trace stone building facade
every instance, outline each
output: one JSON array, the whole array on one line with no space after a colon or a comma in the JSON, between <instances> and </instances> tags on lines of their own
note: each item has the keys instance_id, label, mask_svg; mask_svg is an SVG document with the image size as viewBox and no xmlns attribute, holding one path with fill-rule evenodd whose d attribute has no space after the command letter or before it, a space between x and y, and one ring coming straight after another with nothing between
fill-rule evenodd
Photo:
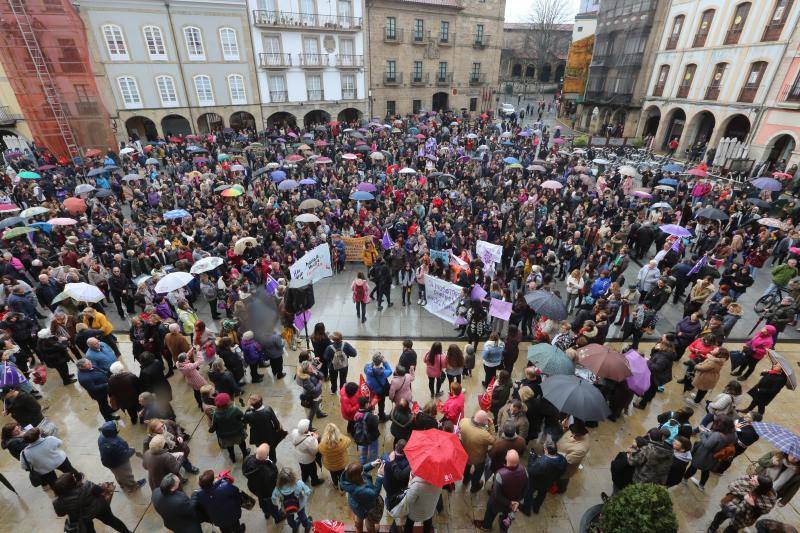
<instances>
[{"instance_id":1,"label":"stone building facade","mask_svg":"<svg viewBox=\"0 0 800 533\"><path fill-rule=\"evenodd\" d=\"M501 73L501 90L508 95L552 93L560 89L566 66L566 61L571 40L573 24L559 24L552 31L550 50L543 51L537 50L534 25L529 23L504 23L503 44L500 69Z\"/></svg>"},{"instance_id":2,"label":"stone building facade","mask_svg":"<svg viewBox=\"0 0 800 533\"><path fill-rule=\"evenodd\" d=\"M367 21L366 28L368 47L367 69L369 73L370 99L370 116L404 115L426 111L448 109L480 112L495 108L495 94L498 84L505 4L505 0L367 0Z\"/></svg>"}]
</instances>

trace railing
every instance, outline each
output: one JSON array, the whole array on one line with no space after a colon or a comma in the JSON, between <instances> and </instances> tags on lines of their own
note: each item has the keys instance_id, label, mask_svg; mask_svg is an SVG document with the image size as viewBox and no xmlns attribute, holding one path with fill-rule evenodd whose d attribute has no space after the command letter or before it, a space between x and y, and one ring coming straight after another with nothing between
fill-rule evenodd
<instances>
[{"instance_id":1,"label":"railing","mask_svg":"<svg viewBox=\"0 0 800 533\"><path fill-rule=\"evenodd\" d=\"M411 32L411 42L414 44L427 44L428 40L431 36L431 32L426 30L420 31L413 29Z\"/></svg>"},{"instance_id":2,"label":"railing","mask_svg":"<svg viewBox=\"0 0 800 533\"><path fill-rule=\"evenodd\" d=\"M286 102L288 99L288 91L270 91L270 101L274 103Z\"/></svg>"},{"instance_id":3,"label":"railing","mask_svg":"<svg viewBox=\"0 0 800 533\"><path fill-rule=\"evenodd\" d=\"M342 89L341 98L344 100L353 100L357 99L357 91L354 89Z\"/></svg>"},{"instance_id":4,"label":"railing","mask_svg":"<svg viewBox=\"0 0 800 533\"><path fill-rule=\"evenodd\" d=\"M384 73L383 81L384 85L400 85L402 82L402 73L391 72Z\"/></svg>"},{"instance_id":5,"label":"railing","mask_svg":"<svg viewBox=\"0 0 800 533\"><path fill-rule=\"evenodd\" d=\"M718 83L713 85L709 85L706 92L704 100L715 101L718 99L721 87Z\"/></svg>"},{"instance_id":6,"label":"railing","mask_svg":"<svg viewBox=\"0 0 800 533\"><path fill-rule=\"evenodd\" d=\"M653 96L658 97L659 97L663 96L663 92L665 88L665 83L660 83L662 84L657 84L654 88L653 92Z\"/></svg>"},{"instance_id":7,"label":"railing","mask_svg":"<svg viewBox=\"0 0 800 533\"><path fill-rule=\"evenodd\" d=\"M676 49L680 37L680 33L676 35L671 35L668 40L666 45L665 50L672 50Z\"/></svg>"},{"instance_id":8,"label":"railing","mask_svg":"<svg viewBox=\"0 0 800 533\"><path fill-rule=\"evenodd\" d=\"M17 115L12 113L11 114L9 106L0 106L0 124L6 124L4 125L13 124L21 118Z\"/></svg>"},{"instance_id":9,"label":"railing","mask_svg":"<svg viewBox=\"0 0 800 533\"><path fill-rule=\"evenodd\" d=\"M706 29L706 31L698 31L695 36L693 42L692 47L697 48L704 47L709 33Z\"/></svg>"},{"instance_id":10,"label":"railing","mask_svg":"<svg viewBox=\"0 0 800 533\"><path fill-rule=\"evenodd\" d=\"M260 26L287 27L332 30L355 31L362 29L362 18L358 17L335 15L326 15L263 10L253 10L254 25Z\"/></svg>"},{"instance_id":11,"label":"railing","mask_svg":"<svg viewBox=\"0 0 800 533\"><path fill-rule=\"evenodd\" d=\"M404 35L402 28L384 27L384 42L389 43L402 43Z\"/></svg>"},{"instance_id":12,"label":"railing","mask_svg":"<svg viewBox=\"0 0 800 533\"><path fill-rule=\"evenodd\" d=\"M452 84L453 78L453 73L440 73L440 72L436 74L436 79L435 81L438 86L448 86Z\"/></svg>"},{"instance_id":13,"label":"railing","mask_svg":"<svg viewBox=\"0 0 800 533\"><path fill-rule=\"evenodd\" d=\"M440 46L452 46L455 41L455 33L451 32L445 33L439 32L438 37L438 42Z\"/></svg>"},{"instance_id":14,"label":"railing","mask_svg":"<svg viewBox=\"0 0 800 533\"><path fill-rule=\"evenodd\" d=\"M775 41L780 39L781 34L785 24L784 22L780 22L773 24L769 24L765 29L764 33L762 37L762 41Z\"/></svg>"},{"instance_id":15,"label":"railing","mask_svg":"<svg viewBox=\"0 0 800 533\"><path fill-rule=\"evenodd\" d=\"M793 85L785 87L782 92L780 100L788 102L800 102L800 78L793 83Z\"/></svg>"},{"instance_id":16,"label":"railing","mask_svg":"<svg viewBox=\"0 0 800 533\"><path fill-rule=\"evenodd\" d=\"M469 78L469 85L480 85L486 83L486 73L481 73L471 72Z\"/></svg>"},{"instance_id":17,"label":"railing","mask_svg":"<svg viewBox=\"0 0 800 533\"><path fill-rule=\"evenodd\" d=\"M364 66L364 59L363 55L341 54L337 54L337 66L344 68L360 68Z\"/></svg>"},{"instance_id":18,"label":"railing","mask_svg":"<svg viewBox=\"0 0 800 533\"><path fill-rule=\"evenodd\" d=\"M732 28L727 31L724 41L724 45L733 45L738 44L740 38L742 33L742 28Z\"/></svg>"},{"instance_id":19,"label":"railing","mask_svg":"<svg viewBox=\"0 0 800 533\"><path fill-rule=\"evenodd\" d=\"M310 68L323 68L329 65L329 57L327 54L311 53L299 53L299 66Z\"/></svg>"},{"instance_id":20,"label":"railing","mask_svg":"<svg viewBox=\"0 0 800 533\"><path fill-rule=\"evenodd\" d=\"M753 102L757 93L759 86L744 86L741 91L737 102L749 103Z\"/></svg>"},{"instance_id":21,"label":"railing","mask_svg":"<svg viewBox=\"0 0 800 533\"><path fill-rule=\"evenodd\" d=\"M286 68L292 66L291 54L287 53L259 53L259 64L261 68Z\"/></svg>"},{"instance_id":22,"label":"railing","mask_svg":"<svg viewBox=\"0 0 800 533\"><path fill-rule=\"evenodd\" d=\"M82 102L75 102L75 108L77 115L82 116L95 116L100 114L100 108L97 102L84 101Z\"/></svg>"},{"instance_id":23,"label":"railing","mask_svg":"<svg viewBox=\"0 0 800 533\"><path fill-rule=\"evenodd\" d=\"M410 84L416 86L426 85L429 80L429 73L423 72L418 72L412 71L410 74Z\"/></svg>"},{"instance_id":24,"label":"railing","mask_svg":"<svg viewBox=\"0 0 800 533\"><path fill-rule=\"evenodd\" d=\"M691 81L688 83L683 83L680 85L676 94L676 98L686 98L688 95L690 91L691 87Z\"/></svg>"},{"instance_id":25,"label":"railing","mask_svg":"<svg viewBox=\"0 0 800 533\"><path fill-rule=\"evenodd\" d=\"M321 89L317 90L307 89L307 97L309 101L319 101L324 100L324 91Z\"/></svg>"},{"instance_id":26,"label":"railing","mask_svg":"<svg viewBox=\"0 0 800 533\"><path fill-rule=\"evenodd\" d=\"M475 34L473 40L473 48L484 48L489 45L490 39L490 35L482 34Z\"/></svg>"}]
</instances>

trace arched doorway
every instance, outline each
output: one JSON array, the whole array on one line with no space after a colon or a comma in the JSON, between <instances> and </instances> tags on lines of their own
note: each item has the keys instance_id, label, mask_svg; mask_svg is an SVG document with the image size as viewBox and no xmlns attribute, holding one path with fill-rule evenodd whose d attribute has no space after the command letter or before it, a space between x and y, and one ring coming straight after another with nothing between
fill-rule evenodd
<instances>
[{"instance_id":1,"label":"arched doorway","mask_svg":"<svg viewBox=\"0 0 800 533\"><path fill-rule=\"evenodd\" d=\"M525 70L525 77L528 78L534 78L535 76L535 67L532 65L528 65Z\"/></svg>"},{"instance_id":2,"label":"arched doorway","mask_svg":"<svg viewBox=\"0 0 800 533\"><path fill-rule=\"evenodd\" d=\"M0 151L13 150L21 152L30 149L27 141L23 137L13 130L2 129L0 132Z\"/></svg>"},{"instance_id":3,"label":"arched doorway","mask_svg":"<svg viewBox=\"0 0 800 533\"><path fill-rule=\"evenodd\" d=\"M583 130L588 130L591 124L592 116L591 110L587 109L582 114L580 125Z\"/></svg>"},{"instance_id":4,"label":"arched doorway","mask_svg":"<svg viewBox=\"0 0 800 533\"><path fill-rule=\"evenodd\" d=\"M715 127L715 118L713 114L708 111L702 111L694 116L689 126L688 130L689 138L688 137L689 145L686 146L694 146L697 142L707 144L710 139Z\"/></svg>"},{"instance_id":5,"label":"arched doorway","mask_svg":"<svg viewBox=\"0 0 800 533\"><path fill-rule=\"evenodd\" d=\"M735 138L743 142L746 138L750 131L751 124L749 120L745 115L737 114L730 118L725 128L723 136L725 138Z\"/></svg>"},{"instance_id":6,"label":"arched doorway","mask_svg":"<svg viewBox=\"0 0 800 533\"><path fill-rule=\"evenodd\" d=\"M309 129L315 125L326 124L331 120L330 114L322 110L314 110L304 115L304 125L306 129Z\"/></svg>"},{"instance_id":7,"label":"arched doorway","mask_svg":"<svg viewBox=\"0 0 800 533\"><path fill-rule=\"evenodd\" d=\"M539 82L549 82L551 78L552 69L551 65L547 64L543 65L539 75Z\"/></svg>"},{"instance_id":8,"label":"arched doorway","mask_svg":"<svg viewBox=\"0 0 800 533\"><path fill-rule=\"evenodd\" d=\"M668 113L667 118L667 125L663 139L661 141L661 149L665 149L670 141L676 137L679 141L685 126L686 116L685 112L680 108L676 108Z\"/></svg>"},{"instance_id":9,"label":"arched doorway","mask_svg":"<svg viewBox=\"0 0 800 533\"><path fill-rule=\"evenodd\" d=\"M438 92L433 94L432 99L432 104L431 109L434 111L442 111L448 109L448 101L449 97L448 93L444 92Z\"/></svg>"},{"instance_id":10,"label":"arched doorway","mask_svg":"<svg viewBox=\"0 0 800 533\"><path fill-rule=\"evenodd\" d=\"M232 114L229 120L230 127L235 130L238 131L245 129L254 130L256 127L255 117L251 113L244 111L240 111Z\"/></svg>"},{"instance_id":11,"label":"arched doorway","mask_svg":"<svg viewBox=\"0 0 800 533\"><path fill-rule=\"evenodd\" d=\"M125 123L126 129L128 136L135 139L152 141L158 138L158 133L156 125L151 119L141 116L136 116L128 119Z\"/></svg>"},{"instance_id":12,"label":"arched doorway","mask_svg":"<svg viewBox=\"0 0 800 533\"><path fill-rule=\"evenodd\" d=\"M522 65L517 63L513 65L511 73L512 77L520 77L522 74Z\"/></svg>"},{"instance_id":13,"label":"arched doorway","mask_svg":"<svg viewBox=\"0 0 800 533\"><path fill-rule=\"evenodd\" d=\"M645 119L644 128L642 132L642 137L654 136L656 134L661 118L661 112L659 108L655 106L651 106L645 113Z\"/></svg>"},{"instance_id":14,"label":"arched doorway","mask_svg":"<svg viewBox=\"0 0 800 533\"><path fill-rule=\"evenodd\" d=\"M183 136L190 135L192 132L191 124L187 119L180 115L166 115L161 121L162 133L163 131L165 137L172 136Z\"/></svg>"},{"instance_id":15,"label":"arched doorway","mask_svg":"<svg viewBox=\"0 0 800 533\"><path fill-rule=\"evenodd\" d=\"M339 122L351 123L360 120L362 115L361 111L355 108L346 108L338 113L337 118Z\"/></svg>"},{"instance_id":16,"label":"arched doorway","mask_svg":"<svg viewBox=\"0 0 800 533\"><path fill-rule=\"evenodd\" d=\"M620 135L622 134L627 116L627 112L621 108L615 111L612 115L610 125L614 128L620 125Z\"/></svg>"},{"instance_id":17,"label":"arched doorway","mask_svg":"<svg viewBox=\"0 0 800 533\"><path fill-rule=\"evenodd\" d=\"M290 113L286 112L278 112L269 116L267 120L267 126L271 128L278 127L287 127L292 128L296 127L296 117Z\"/></svg>"},{"instance_id":18,"label":"arched doorway","mask_svg":"<svg viewBox=\"0 0 800 533\"><path fill-rule=\"evenodd\" d=\"M554 81L557 82L561 82L564 76L565 70L565 64L561 63L556 67Z\"/></svg>"},{"instance_id":19,"label":"arched doorway","mask_svg":"<svg viewBox=\"0 0 800 533\"><path fill-rule=\"evenodd\" d=\"M225 127L223 118L219 115L215 113L204 113L198 117L197 121L198 131L205 134L220 131Z\"/></svg>"},{"instance_id":20,"label":"arched doorway","mask_svg":"<svg viewBox=\"0 0 800 533\"><path fill-rule=\"evenodd\" d=\"M784 134L779 136L771 141L771 146L766 159L770 162L774 164L781 161L787 163L796 147L796 143L793 137L787 134Z\"/></svg>"}]
</instances>

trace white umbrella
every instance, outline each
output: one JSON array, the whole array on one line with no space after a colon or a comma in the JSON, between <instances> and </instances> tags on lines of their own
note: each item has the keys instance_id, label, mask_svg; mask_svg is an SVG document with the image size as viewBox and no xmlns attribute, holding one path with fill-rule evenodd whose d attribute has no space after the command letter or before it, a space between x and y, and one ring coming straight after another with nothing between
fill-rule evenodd
<instances>
[{"instance_id":1,"label":"white umbrella","mask_svg":"<svg viewBox=\"0 0 800 533\"><path fill-rule=\"evenodd\" d=\"M89 184L80 184L75 187L74 193L75 195L92 192L92 191L96 190L95 187Z\"/></svg>"},{"instance_id":2,"label":"white umbrella","mask_svg":"<svg viewBox=\"0 0 800 533\"><path fill-rule=\"evenodd\" d=\"M63 293L77 301L93 303L99 302L105 298L105 296L99 288L93 285L81 282L79 283L67 283L63 292Z\"/></svg>"},{"instance_id":3,"label":"white umbrella","mask_svg":"<svg viewBox=\"0 0 800 533\"><path fill-rule=\"evenodd\" d=\"M619 168L619 173L624 176L629 176L634 177L638 174L637 173L636 169L633 167L628 165L624 165Z\"/></svg>"},{"instance_id":4,"label":"white umbrella","mask_svg":"<svg viewBox=\"0 0 800 533\"><path fill-rule=\"evenodd\" d=\"M592 162L599 165L608 165L609 163L609 161L605 159L601 158L597 158L592 161Z\"/></svg>"},{"instance_id":5,"label":"white umbrella","mask_svg":"<svg viewBox=\"0 0 800 533\"><path fill-rule=\"evenodd\" d=\"M257 243L257 240L252 237L245 237L236 241L234 248L234 253L237 255L241 255L245 248L247 243L251 243L254 247Z\"/></svg>"},{"instance_id":6,"label":"white umbrella","mask_svg":"<svg viewBox=\"0 0 800 533\"><path fill-rule=\"evenodd\" d=\"M42 214L48 213L50 210L47 208L39 206L34 206L36 207L31 207L24 210L19 213L19 217L28 218Z\"/></svg>"},{"instance_id":7,"label":"white umbrella","mask_svg":"<svg viewBox=\"0 0 800 533\"><path fill-rule=\"evenodd\" d=\"M210 256L211 257L206 257L199 260L193 264L190 270L190 274L198 274L209 271L213 270L223 264L224 260L222 258Z\"/></svg>"},{"instance_id":8,"label":"white umbrella","mask_svg":"<svg viewBox=\"0 0 800 533\"><path fill-rule=\"evenodd\" d=\"M232 164L231 170L235 172L240 172L245 170L245 168L243 165L239 164L234 164L233 166Z\"/></svg>"},{"instance_id":9,"label":"white umbrella","mask_svg":"<svg viewBox=\"0 0 800 533\"><path fill-rule=\"evenodd\" d=\"M267 163L266 168L272 170L276 169L280 167L280 164L276 162L269 162L271 163Z\"/></svg>"},{"instance_id":10,"label":"white umbrella","mask_svg":"<svg viewBox=\"0 0 800 533\"><path fill-rule=\"evenodd\" d=\"M415 170L408 167L405 167L399 171L399 174L416 174L416 172Z\"/></svg>"},{"instance_id":11,"label":"white umbrella","mask_svg":"<svg viewBox=\"0 0 800 533\"><path fill-rule=\"evenodd\" d=\"M184 272L171 272L163 277L155 286L155 291L158 293L168 293L181 288L190 283L194 278L190 273Z\"/></svg>"},{"instance_id":12,"label":"white umbrella","mask_svg":"<svg viewBox=\"0 0 800 533\"><path fill-rule=\"evenodd\" d=\"M321 221L316 215L309 213L304 213L297 216L295 219L296 222L309 223L317 223Z\"/></svg>"},{"instance_id":13,"label":"white umbrella","mask_svg":"<svg viewBox=\"0 0 800 533\"><path fill-rule=\"evenodd\" d=\"M371 154L370 157L375 160L381 160L385 159L385 157L383 153L376 151Z\"/></svg>"},{"instance_id":14,"label":"white umbrella","mask_svg":"<svg viewBox=\"0 0 800 533\"><path fill-rule=\"evenodd\" d=\"M125 147L127 148L124 148L119 151L120 155L126 155L134 152L135 150L136 149L129 147Z\"/></svg>"}]
</instances>

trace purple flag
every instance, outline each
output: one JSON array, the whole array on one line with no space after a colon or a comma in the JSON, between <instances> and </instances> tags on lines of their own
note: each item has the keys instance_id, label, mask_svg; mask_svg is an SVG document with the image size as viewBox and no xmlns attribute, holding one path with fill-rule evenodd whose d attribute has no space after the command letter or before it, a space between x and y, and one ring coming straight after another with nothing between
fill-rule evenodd
<instances>
[{"instance_id":1,"label":"purple flag","mask_svg":"<svg viewBox=\"0 0 800 533\"><path fill-rule=\"evenodd\" d=\"M707 254L705 254L692 268L688 273L687 276L689 276L693 275L697 273L706 265L708 261Z\"/></svg>"},{"instance_id":2,"label":"purple flag","mask_svg":"<svg viewBox=\"0 0 800 533\"><path fill-rule=\"evenodd\" d=\"M511 314L512 310L512 303L501 300L495 298L491 298L489 310L489 315L495 317L499 318L503 320L508 320Z\"/></svg>"},{"instance_id":3,"label":"purple flag","mask_svg":"<svg viewBox=\"0 0 800 533\"><path fill-rule=\"evenodd\" d=\"M302 313L296 314L294 320L294 325L299 331L304 329L305 325L307 324L311 317L311 310Z\"/></svg>"},{"instance_id":4,"label":"purple flag","mask_svg":"<svg viewBox=\"0 0 800 533\"><path fill-rule=\"evenodd\" d=\"M473 288L470 294L471 299L478 301L483 301L487 294L487 293L482 286L476 284Z\"/></svg>"},{"instance_id":5,"label":"purple flag","mask_svg":"<svg viewBox=\"0 0 800 533\"><path fill-rule=\"evenodd\" d=\"M381 244L385 251L386 250L391 249L394 244L388 233L388 230L385 230L383 235L381 239Z\"/></svg>"},{"instance_id":6,"label":"purple flag","mask_svg":"<svg viewBox=\"0 0 800 533\"><path fill-rule=\"evenodd\" d=\"M265 290L267 294L272 295L276 293L278 287L278 283L271 275L267 275L267 281L265 285Z\"/></svg>"},{"instance_id":7,"label":"purple flag","mask_svg":"<svg viewBox=\"0 0 800 533\"><path fill-rule=\"evenodd\" d=\"M672 250L678 253L680 253L681 244L681 240L680 238L676 238L671 247Z\"/></svg>"}]
</instances>

